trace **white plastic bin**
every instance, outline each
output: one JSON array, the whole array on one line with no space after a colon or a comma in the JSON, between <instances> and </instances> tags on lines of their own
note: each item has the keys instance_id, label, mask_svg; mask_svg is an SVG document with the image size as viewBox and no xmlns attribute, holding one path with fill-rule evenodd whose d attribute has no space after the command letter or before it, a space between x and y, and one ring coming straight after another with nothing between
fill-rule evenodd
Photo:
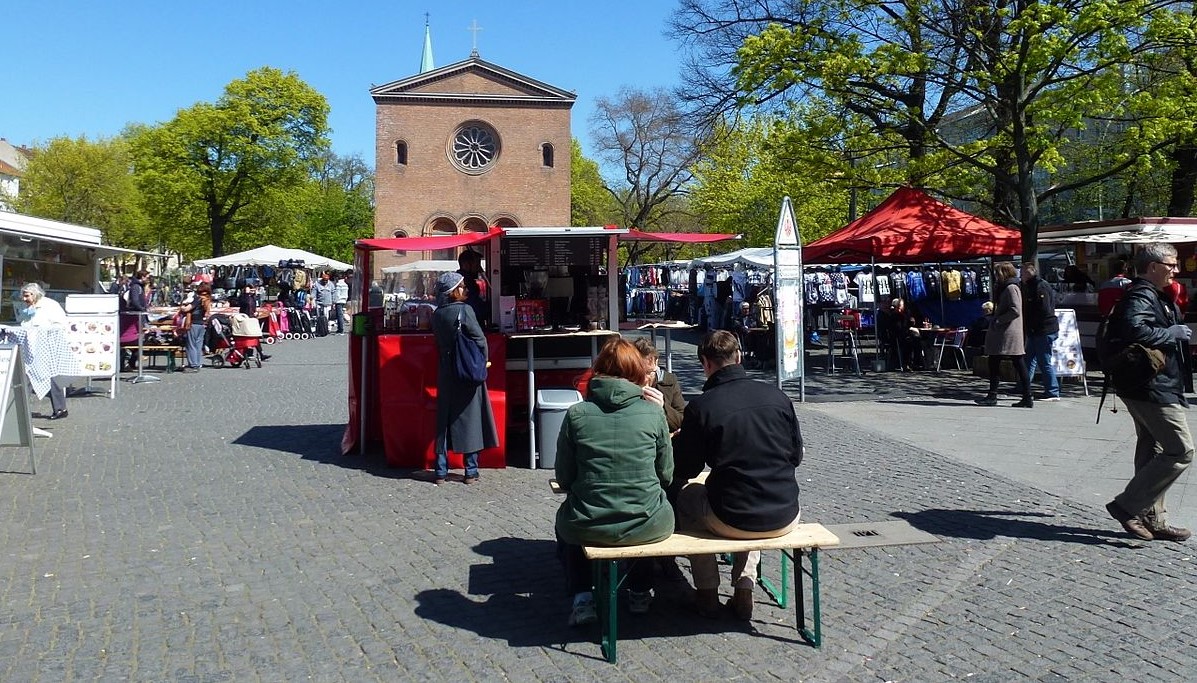
<instances>
[{"instance_id":1,"label":"white plastic bin","mask_svg":"<svg viewBox=\"0 0 1197 683\"><path fill-rule=\"evenodd\" d=\"M583 400L582 394L573 389L544 389L537 391L536 411L537 417L537 436L539 456L539 467L543 469L551 469L555 467L557 442L560 430L569 407Z\"/></svg>"}]
</instances>

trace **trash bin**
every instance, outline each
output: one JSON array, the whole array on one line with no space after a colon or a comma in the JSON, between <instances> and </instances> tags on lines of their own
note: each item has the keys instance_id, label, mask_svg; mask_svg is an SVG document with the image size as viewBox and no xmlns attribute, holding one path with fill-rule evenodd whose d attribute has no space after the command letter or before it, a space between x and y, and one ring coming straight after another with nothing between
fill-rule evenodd
<instances>
[{"instance_id":1,"label":"trash bin","mask_svg":"<svg viewBox=\"0 0 1197 683\"><path fill-rule=\"evenodd\" d=\"M537 445L540 456L539 467L543 469L551 469L555 467L557 441L567 408L583 400L582 394L573 389L545 389L537 391L536 411L537 417Z\"/></svg>"}]
</instances>

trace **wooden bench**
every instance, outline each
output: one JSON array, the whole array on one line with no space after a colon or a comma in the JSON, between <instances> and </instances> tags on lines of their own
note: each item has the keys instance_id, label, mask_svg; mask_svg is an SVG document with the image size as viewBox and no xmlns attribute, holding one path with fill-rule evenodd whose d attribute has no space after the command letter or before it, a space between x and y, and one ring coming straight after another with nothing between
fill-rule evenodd
<instances>
[{"instance_id":1,"label":"wooden bench","mask_svg":"<svg viewBox=\"0 0 1197 683\"><path fill-rule=\"evenodd\" d=\"M620 547L584 546L585 557L593 561L598 612L601 631L600 646L609 663L617 662L617 596L621 580L618 575L618 561L658 557L707 554L717 555L741 552L778 550L781 554L781 570L780 585L776 586L764 576L759 566L757 581L776 604L784 610L788 605L789 563L795 563L795 587L797 627L802 638L818 649L822 646L818 549L837 546L840 540L822 525L815 523L801 523L785 536L767 539L739 540L723 538L696 532L679 532L657 543ZM809 576L813 630L806 627L806 596L804 576Z\"/></svg>"},{"instance_id":2,"label":"wooden bench","mask_svg":"<svg viewBox=\"0 0 1197 683\"><path fill-rule=\"evenodd\" d=\"M140 350L147 354L151 359L155 358L158 354L165 354L167 362L166 372L174 372L176 369L176 357L181 359L185 358L185 351L184 347L175 345L143 345ZM135 343L121 345L122 350L137 351L139 346Z\"/></svg>"}]
</instances>

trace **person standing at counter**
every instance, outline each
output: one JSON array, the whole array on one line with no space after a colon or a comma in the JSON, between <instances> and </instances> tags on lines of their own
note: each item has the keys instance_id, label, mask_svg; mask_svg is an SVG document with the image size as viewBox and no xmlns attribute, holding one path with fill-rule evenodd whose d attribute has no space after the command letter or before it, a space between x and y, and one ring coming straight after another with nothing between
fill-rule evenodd
<instances>
[{"instance_id":1,"label":"person standing at counter","mask_svg":"<svg viewBox=\"0 0 1197 683\"><path fill-rule=\"evenodd\" d=\"M437 283L438 307L432 317L432 327L438 351L437 400L435 484L444 484L448 475L448 450L463 453L465 463L464 484L473 484L479 479L478 460L480 450L499 445L498 432L485 384L461 379L456 372L456 337L459 332L481 348L484 356L488 355L486 338L471 307L465 303L468 296L464 277L458 272L442 274Z\"/></svg>"},{"instance_id":2,"label":"person standing at counter","mask_svg":"<svg viewBox=\"0 0 1197 683\"><path fill-rule=\"evenodd\" d=\"M343 274L338 274L335 279L333 298L333 316L335 317L337 325L337 334L345 334L345 318L346 306L349 301L350 295L349 285L346 278Z\"/></svg>"},{"instance_id":3,"label":"person standing at counter","mask_svg":"<svg viewBox=\"0 0 1197 683\"><path fill-rule=\"evenodd\" d=\"M1038 276L1037 268L1034 263L1027 262L1021 265L1021 275L1023 302L1023 326L1026 355L1028 359L1028 381L1032 380L1038 370L1042 372L1044 391L1035 398L1044 401L1059 401L1060 389L1053 358L1053 348L1059 332L1059 324L1055 311L1055 303L1053 289Z\"/></svg>"},{"instance_id":4,"label":"person standing at counter","mask_svg":"<svg viewBox=\"0 0 1197 683\"><path fill-rule=\"evenodd\" d=\"M466 303L473 309L480 326L485 327L489 322L490 317L489 294L489 285L482 271L481 253L468 249L460 254L458 258L459 268L458 272L464 279L467 292Z\"/></svg>"},{"instance_id":5,"label":"person standing at counter","mask_svg":"<svg viewBox=\"0 0 1197 683\"><path fill-rule=\"evenodd\" d=\"M211 286L206 283L200 283L196 289L194 296L184 301L180 308L180 312L186 317L187 323L184 337L187 363L185 370L193 372L197 372L202 366L203 356L203 347L206 329L205 323L211 311L212 302L211 295Z\"/></svg>"},{"instance_id":6,"label":"person standing at counter","mask_svg":"<svg viewBox=\"0 0 1197 683\"><path fill-rule=\"evenodd\" d=\"M21 299L25 306L17 318L22 328L49 328L53 327L66 328L68 319L63 307L56 301L46 297L43 288L38 283L28 283L21 288ZM64 388L58 383L57 377L51 376L49 394L53 413L46 417L51 420L66 418L68 414Z\"/></svg>"}]
</instances>

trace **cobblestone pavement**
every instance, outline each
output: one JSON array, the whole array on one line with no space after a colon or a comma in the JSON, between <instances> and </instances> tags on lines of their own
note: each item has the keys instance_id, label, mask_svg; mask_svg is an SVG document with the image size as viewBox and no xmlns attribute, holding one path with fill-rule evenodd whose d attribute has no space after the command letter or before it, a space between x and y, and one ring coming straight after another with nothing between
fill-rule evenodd
<instances>
[{"instance_id":1,"label":"cobblestone pavement","mask_svg":"<svg viewBox=\"0 0 1197 683\"><path fill-rule=\"evenodd\" d=\"M798 406L808 450L800 474L805 519L829 524L903 519L942 538L941 544L823 552L824 647L817 651L796 639L792 616L759 600L752 624L693 619L680 591L664 590L647 616L622 620L619 665L603 661L592 630L566 628L567 602L551 539L556 497L548 491L549 471L485 470L478 486L436 485L382 465L380 457L341 457L337 450L345 419L345 336L275 345L266 367L165 375L160 383L120 386L116 400L95 396L70 400L68 420L46 423L55 437L38 441L36 475L27 474L24 450L0 448L0 681L447 681L701 680L864 681L1024 680L1177 681L1197 679L1197 649L1190 634L1197 613L1192 544L1132 543L1100 509L948 453L920 447L888 431L908 414L932 431L938 423L915 410L934 404L943 424L967 408L944 403L942 383L925 380L901 391L860 389L838 402ZM957 444L993 456L993 422L973 432L960 428ZM675 358L688 391L700 388L691 345Z\"/></svg>"}]
</instances>

